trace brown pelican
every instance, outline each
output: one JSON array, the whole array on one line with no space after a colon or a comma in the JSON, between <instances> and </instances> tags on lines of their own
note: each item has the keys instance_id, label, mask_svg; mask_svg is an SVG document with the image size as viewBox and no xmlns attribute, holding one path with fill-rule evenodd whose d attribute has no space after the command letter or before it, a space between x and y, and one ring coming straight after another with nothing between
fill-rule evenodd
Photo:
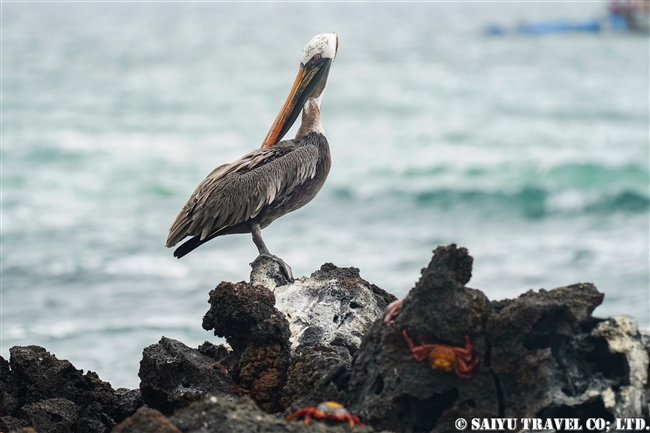
<instances>
[{"instance_id":1,"label":"brown pelican","mask_svg":"<svg viewBox=\"0 0 650 433\"><path fill-rule=\"evenodd\" d=\"M259 149L252 151L233 163L222 165L213 170L197 187L174 221L169 231L166 247L172 247L186 237L192 237L174 251L174 256L180 258L204 243L218 236L240 233L251 233L260 256L266 256L278 262L289 280L293 280L291 269L281 258L270 254L261 236L261 230L278 218L303 206L313 199L323 185L330 170L331 162L329 146L320 121L320 107L330 68L337 52L339 38L334 34L319 34L311 39L304 49L297 77L286 100ZM301 124L294 139L279 142L292 126L302 109Z\"/></svg>"}]
</instances>

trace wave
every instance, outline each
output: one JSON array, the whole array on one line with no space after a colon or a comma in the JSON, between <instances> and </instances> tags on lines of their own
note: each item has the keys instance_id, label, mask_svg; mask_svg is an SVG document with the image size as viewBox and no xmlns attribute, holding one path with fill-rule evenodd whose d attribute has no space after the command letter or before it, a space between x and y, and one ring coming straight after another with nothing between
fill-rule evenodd
<instances>
[{"instance_id":1,"label":"wave","mask_svg":"<svg viewBox=\"0 0 650 433\"><path fill-rule=\"evenodd\" d=\"M596 202L588 205L585 209L588 212L598 213L627 212L648 212L650 205L650 199L646 196L629 191L625 191L610 197L604 197Z\"/></svg>"},{"instance_id":2,"label":"wave","mask_svg":"<svg viewBox=\"0 0 650 433\"><path fill-rule=\"evenodd\" d=\"M571 215L582 214L605 215L617 213L646 213L650 211L650 196L629 189L615 193L593 194L575 190L563 191L550 191L546 189L533 187L526 187L510 192L498 191L441 189L417 192L413 192L394 190L386 191L382 194L374 194L362 197L351 188L336 188L333 193L335 198L340 201L360 200L370 204L380 201L394 205L409 206L418 209L434 209L445 212L475 212L484 215L518 214L530 219L542 218L557 215Z\"/></svg>"},{"instance_id":3,"label":"wave","mask_svg":"<svg viewBox=\"0 0 650 433\"><path fill-rule=\"evenodd\" d=\"M538 185L542 188L569 189L573 188L584 189L595 189L608 190L626 188L647 188L650 183L650 173L647 167L632 163L617 165L611 165L595 163L565 163L544 167L527 164L517 165L496 164L492 166L455 167L448 165L410 168L397 172L383 172L377 174L392 176L396 182L412 182L416 180L430 179L432 181L449 180L456 183L483 182L490 182L497 186L508 187L519 184Z\"/></svg>"},{"instance_id":4,"label":"wave","mask_svg":"<svg viewBox=\"0 0 650 433\"><path fill-rule=\"evenodd\" d=\"M611 165L604 163L560 163L547 166L527 164L518 165L495 162L465 166L449 161L445 164L375 171L340 184L335 189L335 198L339 200L360 200L369 202L394 201L403 204L410 202L415 208L436 208L442 210L451 210L461 207L467 210L500 214L504 212L516 212L530 218L537 218L555 214L609 214L621 212L631 213L648 212L650 208L650 176L647 167L634 163Z\"/></svg>"}]
</instances>

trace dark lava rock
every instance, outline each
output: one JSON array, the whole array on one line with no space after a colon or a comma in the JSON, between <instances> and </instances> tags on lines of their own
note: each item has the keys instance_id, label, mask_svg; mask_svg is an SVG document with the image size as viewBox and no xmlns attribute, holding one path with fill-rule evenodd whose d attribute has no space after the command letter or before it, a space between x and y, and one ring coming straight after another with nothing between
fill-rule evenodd
<instances>
[{"instance_id":1,"label":"dark lava rock","mask_svg":"<svg viewBox=\"0 0 650 433\"><path fill-rule=\"evenodd\" d=\"M8 432L21 431L24 429L33 429L27 426L30 424L27 421L9 416L4 416L0 418L0 431L4 432Z\"/></svg>"},{"instance_id":2,"label":"dark lava rock","mask_svg":"<svg viewBox=\"0 0 650 433\"><path fill-rule=\"evenodd\" d=\"M211 308L205 315L203 319L203 329L208 330L214 330L214 334L221 337L225 337L237 356L241 356L250 344L261 345L272 344L288 345L289 334L289 327L285 318L275 307L275 298L274 293L264 287L251 285L245 282L235 283L223 282L209 293Z\"/></svg>"},{"instance_id":3,"label":"dark lava rock","mask_svg":"<svg viewBox=\"0 0 650 433\"><path fill-rule=\"evenodd\" d=\"M20 427L20 428L9 430L9 433L38 433L34 428L30 427Z\"/></svg>"},{"instance_id":4,"label":"dark lava rock","mask_svg":"<svg viewBox=\"0 0 650 433\"><path fill-rule=\"evenodd\" d=\"M200 353L213 359L221 365L226 372L234 370L240 360L234 353L234 352L223 345L215 345L207 341L197 347Z\"/></svg>"},{"instance_id":5,"label":"dark lava rock","mask_svg":"<svg viewBox=\"0 0 650 433\"><path fill-rule=\"evenodd\" d=\"M181 433L181 431L176 427L163 415L158 411L150 408L142 407L132 416L126 419L113 429L112 433Z\"/></svg>"},{"instance_id":6,"label":"dark lava rock","mask_svg":"<svg viewBox=\"0 0 650 433\"><path fill-rule=\"evenodd\" d=\"M11 347L9 364L0 357L0 379L2 386L2 398L0 402L1 429L11 430L26 426L34 426L39 433L60 432L108 432L118 422L128 415L119 407L115 392L109 384L100 380L96 373L77 370L68 360L59 360L41 347L35 346Z\"/></svg>"},{"instance_id":7,"label":"dark lava rock","mask_svg":"<svg viewBox=\"0 0 650 433\"><path fill-rule=\"evenodd\" d=\"M285 411L283 415L287 416L297 410L306 407L314 407L324 401L332 401L344 404L349 400L348 388L350 379L350 366L345 364L340 364L328 370L329 371L320 378L311 392L298 400L294 401ZM360 415L354 411L352 411L356 415ZM361 419L365 422L365 418Z\"/></svg>"},{"instance_id":8,"label":"dark lava rock","mask_svg":"<svg viewBox=\"0 0 650 433\"><path fill-rule=\"evenodd\" d=\"M550 392L558 387L569 396L581 394L588 389L591 382L602 377L596 364L589 360L599 345L603 356L607 344L605 340L591 337L581 331L591 329L596 323L591 317L591 313L602 301L604 297L592 284L578 284L550 291L528 292L516 299L493 302L493 313L488 320L487 333L491 346L490 366L502 389L500 403L503 407L502 413L508 417L532 417L553 402Z\"/></svg>"},{"instance_id":9,"label":"dark lava rock","mask_svg":"<svg viewBox=\"0 0 650 433\"><path fill-rule=\"evenodd\" d=\"M269 289L259 285L255 286L244 282L235 284L223 282L210 292L209 302L212 306L203 318L203 328L207 330L214 329L215 335L224 336L233 349L234 354L240 358L233 372L233 378L238 385L247 390L263 409L269 412L276 412L282 409L279 403L282 389L286 382L286 373L290 362L289 339L289 326L285 316L274 307L275 297Z\"/></svg>"},{"instance_id":10,"label":"dark lava rock","mask_svg":"<svg viewBox=\"0 0 650 433\"><path fill-rule=\"evenodd\" d=\"M311 393L293 404L293 408L322 399L337 399L374 428L406 432L457 431L454 423L457 418L517 417L568 417L581 419L584 426L590 416L612 421L615 417L648 417L648 358L646 348L633 320L625 315L603 321L590 315L604 297L590 284L579 284L550 291L528 292L514 300L491 302L479 291L465 287L471 275L472 259L465 249L451 245L438 248L420 280L405 299L392 325L388 326L379 320L371 326L349 369L342 365L320 380ZM480 361L467 380L451 372L433 370L426 361L416 362L405 341L403 331L417 344L420 335L426 344L441 344L463 347L466 334L471 339L473 355Z\"/></svg>"},{"instance_id":11,"label":"dark lava rock","mask_svg":"<svg viewBox=\"0 0 650 433\"><path fill-rule=\"evenodd\" d=\"M286 372L289 361L289 357L288 350L277 343L276 345L269 345L253 346L251 350L246 351L241 357L237 376L240 386L250 391L251 395L263 409L270 413L279 411L282 407L279 405L280 393L282 388L286 382Z\"/></svg>"},{"instance_id":12,"label":"dark lava rock","mask_svg":"<svg viewBox=\"0 0 650 433\"><path fill-rule=\"evenodd\" d=\"M222 365L214 359L202 354L198 350L190 348L182 343L162 336L160 342L144 349L143 358L140 364L139 376L141 380L140 387L144 403L164 413L171 413L178 409L207 396L215 395L230 399L234 399L242 394Z\"/></svg>"},{"instance_id":13,"label":"dark lava rock","mask_svg":"<svg viewBox=\"0 0 650 433\"><path fill-rule=\"evenodd\" d=\"M142 395L140 389L136 389L118 388L115 392L118 408L121 413L124 417L133 415L143 404Z\"/></svg>"},{"instance_id":14,"label":"dark lava rock","mask_svg":"<svg viewBox=\"0 0 650 433\"><path fill-rule=\"evenodd\" d=\"M311 276L288 283L275 262L260 260L253 266L252 283L222 283L209 294L211 307L203 320L203 327L227 338L233 350L207 342L196 350L166 338L145 349L140 371L141 390L114 389L91 372L85 374L36 346L12 348L10 362L0 358L0 431L30 433L93 433L98 432L161 433L350 431L346 423L313 420L308 428L298 419L287 424L278 413L285 408L284 417L297 409L330 400L341 403L370 426L354 428L357 433L384 430L409 433L456 432L455 421L459 418L578 418L585 427L587 418L648 418L649 333L640 333L634 320L624 315L600 319L591 316L604 297L592 284L578 284L549 291L528 292L513 300L490 302L480 291L465 287L471 277L472 259L465 249L452 245L435 249L434 256L390 325L383 324L383 309L395 298L359 277L359 270L326 264ZM418 346L423 343L463 347L467 335L478 363L467 378L431 368L428 360L417 362L404 339L404 331ZM150 408L139 408L144 403L167 414L175 412L170 419Z\"/></svg>"},{"instance_id":15,"label":"dark lava rock","mask_svg":"<svg viewBox=\"0 0 650 433\"><path fill-rule=\"evenodd\" d=\"M20 385L11 371L10 366L8 361L1 357L0 358L0 382L2 386L0 386L0 414L6 414L13 413L22 406L23 400L18 397L20 392ZM10 427L0 424L0 428L8 431Z\"/></svg>"},{"instance_id":16,"label":"dark lava rock","mask_svg":"<svg viewBox=\"0 0 650 433\"><path fill-rule=\"evenodd\" d=\"M251 285L273 290L275 305L273 311L264 313L274 315L278 309L288 321L291 337L291 364L287 372L286 384L281 393L280 406L272 406L273 410L285 408L311 391L315 385L327 375L330 369L342 365L350 367L351 355L357 351L367 330L374 321L383 316L386 306L397 298L360 277L358 268L340 268L330 263L326 263L309 277L304 277L292 282L286 281L276 262L259 258L252 264ZM214 311L220 314L223 307L219 304L219 310ZM232 323L231 317L221 321ZM256 317L254 323L259 323L260 319ZM239 344L235 338L233 344ZM247 387L242 380L241 385ZM254 394L259 403L259 397Z\"/></svg>"},{"instance_id":17,"label":"dark lava rock","mask_svg":"<svg viewBox=\"0 0 650 433\"><path fill-rule=\"evenodd\" d=\"M352 358L347 348L340 346L301 346L292 353L291 362L287 373L288 378L287 383L282 392L281 404L284 408L291 406L293 402L309 394L326 375L330 371L341 367L345 368L350 366ZM321 401L306 402L301 402L301 406L316 405ZM337 400L333 396L324 400Z\"/></svg>"},{"instance_id":18,"label":"dark lava rock","mask_svg":"<svg viewBox=\"0 0 650 433\"><path fill-rule=\"evenodd\" d=\"M76 405L72 402L63 398L56 398L52 399L44 400L35 403L28 404L23 407L23 411L27 414L37 432L50 432L54 433L70 431L69 427L75 424L78 418L78 411ZM93 425L89 431L104 431L103 426Z\"/></svg>"},{"instance_id":19,"label":"dark lava rock","mask_svg":"<svg viewBox=\"0 0 650 433\"><path fill-rule=\"evenodd\" d=\"M455 245L437 248L428 267L422 271L421 279L404 300L399 313L391 326L385 326L381 320L374 323L354 359L348 388L349 394L347 403L350 410L375 427L398 431L430 432L443 413L451 409L467 417L483 414L498 415L497 391L493 377L485 363L486 356L485 327L489 312L489 301L481 292L463 287L471 275L472 259L464 248L457 249ZM432 370L427 361L417 362L412 355L402 334L405 329L416 345L420 334L426 343L446 344L454 346L464 346L465 335L470 337L474 354L481 361L473 371L471 379L462 379L455 374Z\"/></svg>"},{"instance_id":20,"label":"dark lava rock","mask_svg":"<svg viewBox=\"0 0 650 433\"><path fill-rule=\"evenodd\" d=\"M215 398L210 398L194 404L177 412L174 416L170 417L170 421L184 433L290 433L316 432L331 433L350 433L350 428L346 423L312 420L310 426L305 426L302 420L293 420L287 423L283 418L279 418L262 412L250 398L243 398L237 401L227 401ZM353 432L358 433L369 433L375 431L369 427L355 426Z\"/></svg>"},{"instance_id":21,"label":"dark lava rock","mask_svg":"<svg viewBox=\"0 0 650 433\"><path fill-rule=\"evenodd\" d=\"M384 315L384 310L390 302L397 300L394 296L361 278L358 268L340 268L330 263L326 263L309 277L304 277L290 283L282 279L276 263L268 260L256 260L252 265L251 284L273 290L275 309L265 315L276 315L276 308L287 318L291 335L291 364L287 372L287 379L281 395L280 406L285 408L306 395L332 368L341 365L350 366L351 357L358 349L369 326ZM259 323L260 318L255 318L255 323Z\"/></svg>"},{"instance_id":22,"label":"dark lava rock","mask_svg":"<svg viewBox=\"0 0 650 433\"><path fill-rule=\"evenodd\" d=\"M446 247L439 247L434 251L434 255L427 268L423 269L421 278L404 300L394 324L391 330L399 330L399 340L404 341L401 335L402 330L406 330L413 340L422 334L426 343L444 343L463 347L465 334L469 336L475 351L482 353L485 349L482 337L489 312L489 299L480 291L464 287L471 277L473 259L464 248L458 248L453 244ZM426 335L427 332L434 335Z\"/></svg>"}]
</instances>

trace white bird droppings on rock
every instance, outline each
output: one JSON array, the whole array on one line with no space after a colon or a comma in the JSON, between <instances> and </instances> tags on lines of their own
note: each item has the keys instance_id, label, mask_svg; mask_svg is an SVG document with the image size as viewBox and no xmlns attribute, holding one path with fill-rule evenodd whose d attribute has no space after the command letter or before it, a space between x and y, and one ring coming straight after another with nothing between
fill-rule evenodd
<instances>
[{"instance_id":1,"label":"white bird droppings on rock","mask_svg":"<svg viewBox=\"0 0 650 433\"><path fill-rule=\"evenodd\" d=\"M290 324L292 349L302 345L333 345L344 346L353 352L357 350L367 329L374 321L383 316L383 310L378 304L373 292L360 281L354 287L342 285L340 280L333 279L322 281L304 277L290 285L277 287L275 291L276 301L276 308L284 313Z\"/></svg>"},{"instance_id":2,"label":"white bird droppings on rock","mask_svg":"<svg viewBox=\"0 0 650 433\"><path fill-rule=\"evenodd\" d=\"M352 353L358 349L366 331L375 320L383 317L386 306L396 298L378 287L369 283L360 277L358 268L340 268L327 263L309 277L303 277L291 283L287 283L280 272L277 263L266 259L262 260L258 259L253 264L250 283L262 285L274 291L276 300L275 307L284 314L289 322L291 334L291 349L304 345L344 346Z\"/></svg>"}]
</instances>

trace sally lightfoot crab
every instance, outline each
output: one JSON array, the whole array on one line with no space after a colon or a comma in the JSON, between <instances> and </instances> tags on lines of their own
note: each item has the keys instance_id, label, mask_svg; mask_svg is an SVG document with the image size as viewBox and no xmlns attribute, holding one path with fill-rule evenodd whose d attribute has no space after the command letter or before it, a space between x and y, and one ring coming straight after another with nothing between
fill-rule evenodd
<instances>
[{"instance_id":1,"label":"sally lightfoot crab","mask_svg":"<svg viewBox=\"0 0 650 433\"><path fill-rule=\"evenodd\" d=\"M354 428L355 424L362 426L364 425L359 418L360 417L351 414L339 403L332 401L326 401L315 407L306 407L298 410L290 415L286 419L287 422L295 418L302 416L304 416L304 424L309 425L311 418L326 420L328 419L342 422L347 421L350 427Z\"/></svg>"},{"instance_id":2,"label":"sally lightfoot crab","mask_svg":"<svg viewBox=\"0 0 650 433\"><path fill-rule=\"evenodd\" d=\"M479 361L476 357L472 362L472 347L468 336L465 336L465 347L458 347L441 344L425 344L421 335L419 336L420 346L415 346L405 330L402 333L414 357L417 361L421 361L427 358L430 365L433 369L448 372L454 371L459 377L467 379L472 378L470 372L475 368Z\"/></svg>"}]
</instances>

